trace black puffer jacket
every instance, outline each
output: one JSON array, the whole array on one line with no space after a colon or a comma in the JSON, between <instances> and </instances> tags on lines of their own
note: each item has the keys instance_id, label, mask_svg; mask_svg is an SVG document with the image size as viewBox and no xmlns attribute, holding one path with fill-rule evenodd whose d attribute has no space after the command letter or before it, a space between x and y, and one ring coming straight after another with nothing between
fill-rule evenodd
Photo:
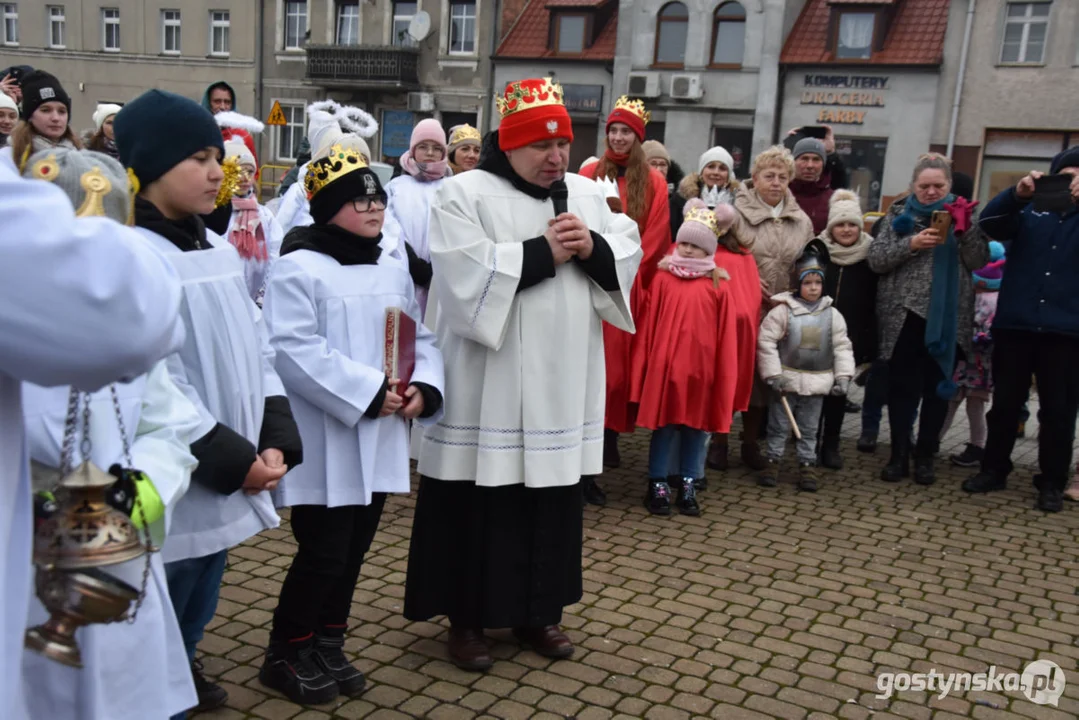
<instances>
[{"instance_id":1,"label":"black puffer jacket","mask_svg":"<svg viewBox=\"0 0 1079 720\"><path fill-rule=\"evenodd\" d=\"M840 312L847 324L848 335L853 345L855 362L859 365L876 360L878 343L877 335L876 296L878 275L869 268L867 260L844 266L829 262L825 270L824 293L833 299L833 306Z\"/></svg>"}]
</instances>

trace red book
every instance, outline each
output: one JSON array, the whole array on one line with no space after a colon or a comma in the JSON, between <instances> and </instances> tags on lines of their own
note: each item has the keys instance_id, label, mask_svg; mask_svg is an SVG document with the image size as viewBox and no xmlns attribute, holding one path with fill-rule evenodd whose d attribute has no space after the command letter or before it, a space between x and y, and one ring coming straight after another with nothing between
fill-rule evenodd
<instances>
[{"instance_id":1,"label":"red book","mask_svg":"<svg viewBox=\"0 0 1079 720\"><path fill-rule=\"evenodd\" d=\"M394 391L400 394L409 386L415 368L416 354L416 339L417 329L415 321L401 308L391 307L385 310L384 360L386 376L391 379L399 379L401 383Z\"/></svg>"}]
</instances>

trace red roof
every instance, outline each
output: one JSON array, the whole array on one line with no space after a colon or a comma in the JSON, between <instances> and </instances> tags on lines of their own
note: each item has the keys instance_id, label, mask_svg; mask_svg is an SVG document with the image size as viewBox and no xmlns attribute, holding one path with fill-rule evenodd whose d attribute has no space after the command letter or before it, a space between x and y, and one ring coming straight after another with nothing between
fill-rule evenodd
<instances>
[{"instance_id":1,"label":"red roof","mask_svg":"<svg viewBox=\"0 0 1079 720\"><path fill-rule=\"evenodd\" d=\"M890 2L859 0L808 0L785 43L781 58L782 64L892 65L940 65L943 60L943 48L949 13L949 0L894 0ZM827 46L833 6L850 4L869 5L893 5L894 13L881 51L874 51L869 60L835 60L833 48Z\"/></svg>"},{"instance_id":2,"label":"red roof","mask_svg":"<svg viewBox=\"0 0 1079 720\"><path fill-rule=\"evenodd\" d=\"M598 8L609 0L530 0L496 52L496 58L559 58L568 57L576 59L610 61L614 60L617 32L617 3L610 19L600 31L595 43L581 53L567 54L557 54L549 47L549 34L551 18L551 8Z\"/></svg>"}]
</instances>

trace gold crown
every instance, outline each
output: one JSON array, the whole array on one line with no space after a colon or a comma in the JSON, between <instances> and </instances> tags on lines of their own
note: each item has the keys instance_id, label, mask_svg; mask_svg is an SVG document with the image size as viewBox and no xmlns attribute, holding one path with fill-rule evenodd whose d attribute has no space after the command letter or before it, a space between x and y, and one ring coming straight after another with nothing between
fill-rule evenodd
<instances>
[{"instance_id":1,"label":"gold crown","mask_svg":"<svg viewBox=\"0 0 1079 720\"><path fill-rule=\"evenodd\" d=\"M478 142L482 142L482 137L479 131L475 128L467 124L458 127L451 137L449 144L452 145L470 140Z\"/></svg>"},{"instance_id":2,"label":"gold crown","mask_svg":"<svg viewBox=\"0 0 1079 720\"><path fill-rule=\"evenodd\" d=\"M708 227L717 237L721 235L715 216L712 210L700 207L694 207L686 213L685 221L691 221L700 223Z\"/></svg>"},{"instance_id":3,"label":"gold crown","mask_svg":"<svg viewBox=\"0 0 1079 720\"><path fill-rule=\"evenodd\" d=\"M325 187L340 178L352 172L369 167L359 152L336 143L331 148L329 153L326 157L310 163L304 179L304 186L309 200Z\"/></svg>"},{"instance_id":4,"label":"gold crown","mask_svg":"<svg viewBox=\"0 0 1079 720\"><path fill-rule=\"evenodd\" d=\"M651 119L651 113L645 109L645 105L643 101L639 99L632 99L625 95L623 95L615 101L614 110L622 109L642 119L645 124L649 123Z\"/></svg>"},{"instance_id":5,"label":"gold crown","mask_svg":"<svg viewBox=\"0 0 1079 720\"><path fill-rule=\"evenodd\" d=\"M550 77L539 79L529 79L513 82L508 85L503 96L496 99L500 115L503 119L519 112L539 107L557 105L563 105L563 88Z\"/></svg>"}]
</instances>

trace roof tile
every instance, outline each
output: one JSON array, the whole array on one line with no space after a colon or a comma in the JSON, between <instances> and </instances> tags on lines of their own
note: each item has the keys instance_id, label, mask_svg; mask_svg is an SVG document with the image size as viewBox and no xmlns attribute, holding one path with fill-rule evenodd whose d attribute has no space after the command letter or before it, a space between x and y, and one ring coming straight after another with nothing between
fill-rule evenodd
<instances>
[{"instance_id":1,"label":"roof tile","mask_svg":"<svg viewBox=\"0 0 1079 720\"><path fill-rule=\"evenodd\" d=\"M893 0L889 3L895 6L895 14L881 50L874 53L868 61L837 61L832 48L827 47L832 8L836 5L871 4L868 0L808 0L785 43L781 58L782 64L901 65L940 65L943 60L943 47L948 20L949 0ZM876 0L878 5L886 3Z\"/></svg>"},{"instance_id":2,"label":"roof tile","mask_svg":"<svg viewBox=\"0 0 1079 720\"><path fill-rule=\"evenodd\" d=\"M496 58L537 58L566 57L587 60L610 61L614 59L617 34L617 3L610 19L601 30L594 44L579 54L568 55L554 53L549 45L549 34L551 14L550 8L584 7L599 8L611 0L530 0L496 52Z\"/></svg>"}]
</instances>

